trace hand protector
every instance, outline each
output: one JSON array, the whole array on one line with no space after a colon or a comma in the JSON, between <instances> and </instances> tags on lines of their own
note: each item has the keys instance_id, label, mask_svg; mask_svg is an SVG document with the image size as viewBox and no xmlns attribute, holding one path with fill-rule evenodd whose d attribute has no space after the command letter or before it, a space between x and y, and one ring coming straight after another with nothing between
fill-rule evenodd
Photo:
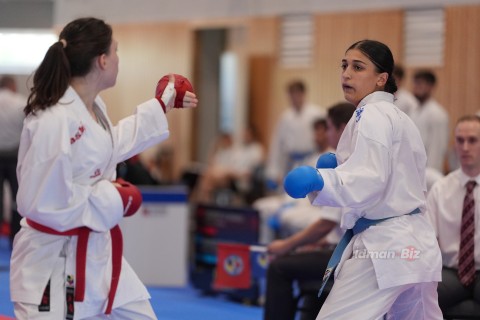
<instances>
[{"instance_id":1,"label":"hand protector","mask_svg":"<svg viewBox=\"0 0 480 320\"><path fill-rule=\"evenodd\" d=\"M132 215L136 213L140 207L142 202L142 196L140 191L137 187L126 181L120 178L118 178L114 183L114 184L118 191L122 199L124 210L124 216L127 217Z\"/></svg>"},{"instance_id":2,"label":"hand protector","mask_svg":"<svg viewBox=\"0 0 480 320\"><path fill-rule=\"evenodd\" d=\"M187 91L193 92L193 87L188 79L178 74L171 74L162 77L157 84L155 96L162 106L165 112L169 111L172 108L184 108L184 98Z\"/></svg>"},{"instance_id":3,"label":"hand protector","mask_svg":"<svg viewBox=\"0 0 480 320\"><path fill-rule=\"evenodd\" d=\"M336 155L334 153L328 152L323 154L318 158L316 165L316 168L321 168L325 169L329 168L333 169L337 167L338 164L337 163Z\"/></svg>"},{"instance_id":4,"label":"hand protector","mask_svg":"<svg viewBox=\"0 0 480 320\"><path fill-rule=\"evenodd\" d=\"M323 178L319 172L315 168L307 166L301 166L294 169L288 173L284 180L284 188L288 195L294 198L305 198L310 192L322 190L324 186L324 182Z\"/></svg>"}]
</instances>

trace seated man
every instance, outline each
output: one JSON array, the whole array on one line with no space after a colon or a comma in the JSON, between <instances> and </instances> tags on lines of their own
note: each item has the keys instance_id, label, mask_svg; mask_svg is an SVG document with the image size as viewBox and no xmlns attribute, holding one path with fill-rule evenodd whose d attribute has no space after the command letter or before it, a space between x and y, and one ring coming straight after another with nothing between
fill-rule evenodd
<instances>
[{"instance_id":1,"label":"seated man","mask_svg":"<svg viewBox=\"0 0 480 320\"><path fill-rule=\"evenodd\" d=\"M224 133L219 137L217 142L210 154L208 165L202 174L196 192L196 201L203 203L214 203L215 191L219 189L234 189L239 195L247 192L251 187L250 183L252 175L255 169L263 163L264 153L263 147L257 139L256 130L251 124L244 130L242 142L238 145L234 145L232 134Z\"/></svg>"},{"instance_id":2,"label":"seated man","mask_svg":"<svg viewBox=\"0 0 480 320\"><path fill-rule=\"evenodd\" d=\"M443 262L442 281L438 286L439 305L443 311L465 300L474 300L480 304L480 229L478 222L480 218L480 173L480 117L473 115L463 117L458 121L454 131L455 137L455 151L460 163L461 167L438 181L430 190L427 200L427 215L431 221L436 231L442 255Z\"/></svg>"},{"instance_id":3,"label":"seated man","mask_svg":"<svg viewBox=\"0 0 480 320\"><path fill-rule=\"evenodd\" d=\"M297 208L302 206L311 209L312 207L307 199L293 199L285 193L282 194L270 196L259 199L253 203L253 207L260 212L260 243L266 244L270 242L275 238L277 233L285 235L283 228L285 221L280 221L282 217L294 208ZM328 140L326 134L326 121L321 117L314 121L312 129L316 148L316 152L310 156L306 157L301 164L305 164L314 166L319 156L327 152L334 151L329 146ZM299 213L300 219L310 222L317 219L315 212L311 210L304 210L303 213ZM287 218L287 220L295 220L295 213L292 219ZM304 227L310 223L302 225Z\"/></svg>"},{"instance_id":4,"label":"seated man","mask_svg":"<svg viewBox=\"0 0 480 320\"><path fill-rule=\"evenodd\" d=\"M341 235L339 224L341 216L341 208L315 207L304 206L291 208L292 212L296 209L307 208L316 212L318 219L306 228L287 238L274 241L268 246L268 251L274 259L269 266L267 273L267 281L266 300L264 310L264 320L294 320L296 309L293 286L294 282L298 280L321 280L333 250ZM353 115L355 107L347 103L342 103L334 106L328 110L327 121L327 135L329 144L335 148L346 125ZM291 253L300 248L302 252Z\"/></svg>"}]
</instances>

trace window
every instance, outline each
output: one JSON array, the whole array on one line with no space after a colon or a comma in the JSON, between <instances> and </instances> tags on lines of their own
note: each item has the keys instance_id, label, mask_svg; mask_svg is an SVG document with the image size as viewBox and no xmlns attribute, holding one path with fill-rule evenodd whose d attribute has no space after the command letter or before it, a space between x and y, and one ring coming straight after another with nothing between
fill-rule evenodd
<instances>
[{"instance_id":1,"label":"window","mask_svg":"<svg viewBox=\"0 0 480 320\"><path fill-rule=\"evenodd\" d=\"M30 74L38 67L48 49L54 42L58 41L58 37L51 30L22 30L0 29L0 73L7 74Z\"/></svg>"},{"instance_id":2,"label":"window","mask_svg":"<svg viewBox=\"0 0 480 320\"><path fill-rule=\"evenodd\" d=\"M404 35L405 33L405 63L409 66L443 66L445 23L444 10L441 8L433 9L409 10L405 11Z\"/></svg>"}]
</instances>

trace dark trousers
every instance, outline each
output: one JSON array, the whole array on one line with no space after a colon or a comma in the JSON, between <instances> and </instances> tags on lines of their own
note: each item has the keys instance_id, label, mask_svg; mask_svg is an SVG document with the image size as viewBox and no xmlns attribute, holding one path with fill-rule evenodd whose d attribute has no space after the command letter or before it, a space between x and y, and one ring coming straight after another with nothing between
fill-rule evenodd
<instances>
[{"instance_id":1,"label":"dark trousers","mask_svg":"<svg viewBox=\"0 0 480 320\"><path fill-rule=\"evenodd\" d=\"M267 279L266 300L264 308L264 320L294 320L296 309L296 303L294 295L294 282L308 280L318 281L322 279L332 252L331 250L297 253L280 257L276 259L269 265L267 273Z\"/></svg>"},{"instance_id":2,"label":"dark trousers","mask_svg":"<svg viewBox=\"0 0 480 320\"><path fill-rule=\"evenodd\" d=\"M468 300L474 300L480 304L480 271L476 271L476 277L474 281L471 285L467 287L463 286L458 277L457 269L448 268L444 267L442 270L442 281L438 285L438 291L439 305L442 311L444 311L449 308L463 301Z\"/></svg>"},{"instance_id":3,"label":"dark trousers","mask_svg":"<svg viewBox=\"0 0 480 320\"><path fill-rule=\"evenodd\" d=\"M8 183L11 190L12 198L12 208L10 224L10 235L11 243L13 243L13 239L15 235L20 229L20 222L21 218L17 211L16 204L16 197L18 189L18 183L16 175L17 156L18 150L14 150L12 151L4 152L0 152L0 223L3 223L4 211L3 213L4 205L4 184L5 180Z\"/></svg>"}]
</instances>

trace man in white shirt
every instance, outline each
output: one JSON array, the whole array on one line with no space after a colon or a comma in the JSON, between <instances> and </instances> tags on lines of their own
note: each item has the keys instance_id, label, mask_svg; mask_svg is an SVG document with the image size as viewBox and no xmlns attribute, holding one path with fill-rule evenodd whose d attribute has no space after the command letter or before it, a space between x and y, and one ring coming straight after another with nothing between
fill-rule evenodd
<instances>
[{"instance_id":1,"label":"man in white shirt","mask_svg":"<svg viewBox=\"0 0 480 320\"><path fill-rule=\"evenodd\" d=\"M324 109L317 106L306 103L306 85L301 81L292 81L287 88L291 107L284 111L281 116L271 140L270 145L266 171L267 182L270 188L274 188L279 185L288 171L300 163L304 162L305 158L312 154L315 150L313 133L311 129L314 121L319 118L325 118L326 113Z\"/></svg>"},{"instance_id":2,"label":"man in white shirt","mask_svg":"<svg viewBox=\"0 0 480 320\"><path fill-rule=\"evenodd\" d=\"M403 81L405 72L402 66L396 64L393 71L393 75L395 79L398 89L395 93L395 98L394 103L397 107L408 115L414 111L418 106L418 102L414 95L403 87Z\"/></svg>"},{"instance_id":3,"label":"man in white shirt","mask_svg":"<svg viewBox=\"0 0 480 320\"><path fill-rule=\"evenodd\" d=\"M415 72L414 81L413 93L419 102L418 107L411 111L409 115L419 129L427 154L427 166L444 173L444 163L448 145L449 120L448 115L444 108L432 97L436 82L436 77L431 71L425 70Z\"/></svg>"},{"instance_id":4,"label":"man in white shirt","mask_svg":"<svg viewBox=\"0 0 480 320\"><path fill-rule=\"evenodd\" d=\"M12 241L14 236L20 227L20 216L16 210L15 201L18 188L18 184L16 176L16 167L18 150L23 124L24 115L23 110L26 105L26 99L17 92L16 82L12 76L3 76L0 80L0 228L3 223L4 214L3 210L4 190L4 181L8 182L11 191L12 199L12 212L10 220L10 237Z\"/></svg>"},{"instance_id":5,"label":"man in white shirt","mask_svg":"<svg viewBox=\"0 0 480 320\"><path fill-rule=\"evenodd\" d=\"M475 115L462 117L457 123L455 130L455 151L459 160L461 167L437 182L429 193L427 201L427 215L435 229L441 251L443 264L442 281L438 286L439 304L442 311L465 300L474 300L480 304L480 188L477 184L480 184L480 117Z\"/></svg>"}]
</instances>

